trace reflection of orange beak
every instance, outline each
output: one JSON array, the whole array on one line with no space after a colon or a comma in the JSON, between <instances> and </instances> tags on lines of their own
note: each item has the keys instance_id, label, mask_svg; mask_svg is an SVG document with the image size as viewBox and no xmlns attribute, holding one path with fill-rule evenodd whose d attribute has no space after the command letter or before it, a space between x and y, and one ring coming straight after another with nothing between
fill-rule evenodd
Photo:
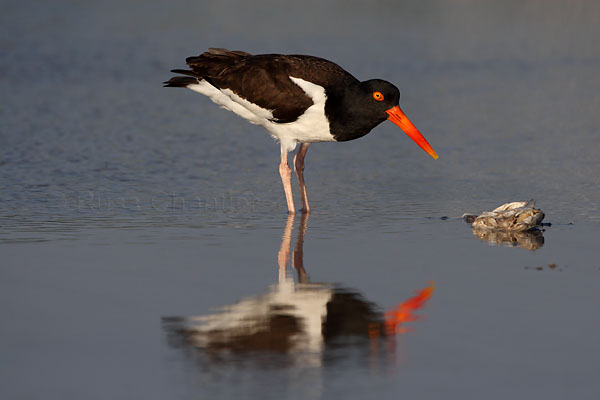
<instances>
[{"instance_id":1,"label":"reflection of orange beak","mask_svg":"<svg viewBox=\"0 0 600 400\"><path fill-rule=\"evenodd\" d=\"M435 159L438 159L438 155L436 153L427 141L423 136L406 116L398 105L388 110L385 111L389 116L388 120L389 120L397 125L416 143L426 152Z\"/></svg>"},{"instance_id":2,"label":"reflection of orange beak","mask_svg":"<svg viewBox=\"0 0 600 400\"><path fill-rule=\"evenodd\" d=\"M395 333L403 333L407 331L407 328L402 327L403 323L415 321L419 318L413 314L415 311L423 307L427 301L431 298L434 290L434 284L432 281L429 286L421 290L417 291L415 296L386 312L385 317L386 332L389 336Z\"/></svg>"}]
</instances>

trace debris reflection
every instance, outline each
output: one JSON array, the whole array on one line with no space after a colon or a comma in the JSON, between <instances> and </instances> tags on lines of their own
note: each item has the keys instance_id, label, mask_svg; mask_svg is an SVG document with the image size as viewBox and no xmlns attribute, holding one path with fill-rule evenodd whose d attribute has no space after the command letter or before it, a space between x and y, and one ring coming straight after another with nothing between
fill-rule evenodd
<instances>
[{"instance_id":1,"label":"debris reflection","mask_svg":"<svg viewBox=\"0 0 600 400\"><path fill-rule=\"evenodd\" d=\"M333 353L347 345L362 346L369 350L370 354L382 352L378 342L386 342L383 351L388 357L395 357L395 337L411 330L406 325L419 319L415 312L424 307L434 292L433 283L423 289L417 291L414 296L383 313L375 303L364 298L358 291L327 283L311 283L304 266L303 246L307 228L308 214L303 214L298 229L295 249L289 257L295 215L288 216L278 255L278 282L270 286L264 294L248 297L234 304L223 307L213 314L185 318L177 317L163 317L163 325L171 345L193 350L200 354L208 356L211 361L221 361L247 359L266 360L271 364L291 363L307 366L320 366L324 360L336 359L339 354L326 358L326 350ZM297 284L287 270L289 261L297 274Z\"/></svg>"},{"instance_id":2,"label":"debris reflection","mask_svg":"<svg viewBox=\"0 0 600 400\"><path fill-rule=\"evenodd\" d=\"M538 229L531 229L527 231L516 232L498 231L483 229L473 228L473 234L479 239L495 245L502 245L514 247L520 247L529 250L536 250L540 248L544 245L544 237L542 231Z\"/></svg>"}]
</instances>

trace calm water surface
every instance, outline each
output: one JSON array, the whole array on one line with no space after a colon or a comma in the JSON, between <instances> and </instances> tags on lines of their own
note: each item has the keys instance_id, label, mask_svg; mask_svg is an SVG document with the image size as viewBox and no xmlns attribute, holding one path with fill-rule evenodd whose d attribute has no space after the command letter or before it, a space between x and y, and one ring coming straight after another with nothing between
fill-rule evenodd
<instances>
[{"instance_id":1,"label":"calm water surface","mask_svg":"<svg viewBox=\"0 0 600 400\"><path fill-rule=\"evenodd\" d=\"M596 249L600 232L600 123L599 68L600 6L585 3L440 1L306 4L286 6L273 2L80 2L59 1L3 3L0 48L0 313L0 394L2 398L170 399L215 398L439 398L598 398L600 267ZM309 53L334 60L361 79L384 78L400 86L402 107L441 157L434 162L392 124L384 123L364 138L350 143L313 145L308 155L306 177L314 212L307 218L288 218L277 169L279 147L262 131L191 92L160 87L172 68L183 68L185 58L211 46L261 52ZM479 213L508 201L536 199L551 225L539 236L479 237L459 218L464 212Z\"/></svg>"}]
</instances>

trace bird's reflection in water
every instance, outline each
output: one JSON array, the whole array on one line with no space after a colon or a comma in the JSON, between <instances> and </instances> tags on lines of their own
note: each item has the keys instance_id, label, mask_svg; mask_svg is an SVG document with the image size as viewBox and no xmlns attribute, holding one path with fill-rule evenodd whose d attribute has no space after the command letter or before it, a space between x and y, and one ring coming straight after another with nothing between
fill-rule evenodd
<instances>
[{"instance_id":1,"label":"bird's reflection in water","mask_svg":"<svg viewBox=\"0 0 600 400\"><path fill-rule=\"evenodd\" d=\"M516 232L504 231L500 231L484 229L473 228L473 233L478 239L489 242L490 244L516 247L520 247L529 250L536 250L540 248L544 245L544 237L542 231L538 229L532 229L525 231Z\"/></svg>"},{"instance_id":2,"label":"bird's reflection in water","mask_svg":"<svg viewBox=\"0 0 600 400\"><path fill-rule=\"evenodd\" d=\"M163 325L168 334L170 344L191 350L213 362L240 361L251 359L273 365L291 364L306 366L320 366L323 362L339 359L340 350L353 345L366 349L371 356L395 357L396 336L407 331L405 324L416 320L415 311L423 307L434 291L433 284L417 292L414 296L384 313L373 303L367 300L357 291L326 283L311 283L303 263L303 245L307 227L308 215L303 213L298 230L295 250L290 254L294 216L288 217L278 255L279 273L278 283L270 286L266 293L244 299L232 305L224 307L214 314L184 318L175 317L163 318ZM289 260L297 274L297 284L286 270Z\"/></svg>"}]
</instances>

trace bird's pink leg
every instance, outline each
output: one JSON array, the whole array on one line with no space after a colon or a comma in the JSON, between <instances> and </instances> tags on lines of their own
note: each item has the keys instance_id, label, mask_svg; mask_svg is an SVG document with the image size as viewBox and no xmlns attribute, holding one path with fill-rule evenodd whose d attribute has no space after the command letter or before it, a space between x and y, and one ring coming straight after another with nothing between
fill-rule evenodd
<instances>
[{"instance_id":1,"label":"bird's pink leg","mask_svg":"<svg viewBox=\"0 0 600 400\"><path fill-rule=\"evenodd\" d=\"M302 211L306 213L310 213L310 207L308 201L307 192L306 188L303 174L304 168L304 160L310 143L302 143L299 149L294 158L294 169L298 179L301 201L302 199Z\"/></svg>"},{"instance_id":2,"label":"bird's pink leg","mask_svg":"<svg viewBox=\"0 0 600 400\"><path fill-rule=\"evenodd\" d=\"M279 166L279 171L283 185L287 203L288 211L290 213L295 213L294 203L291 185L291 174L292 172L288 164L288 159L287 161L288 154L287 150L282 148L281 153L281 162Z\"/></svg>"}]
</instances>

